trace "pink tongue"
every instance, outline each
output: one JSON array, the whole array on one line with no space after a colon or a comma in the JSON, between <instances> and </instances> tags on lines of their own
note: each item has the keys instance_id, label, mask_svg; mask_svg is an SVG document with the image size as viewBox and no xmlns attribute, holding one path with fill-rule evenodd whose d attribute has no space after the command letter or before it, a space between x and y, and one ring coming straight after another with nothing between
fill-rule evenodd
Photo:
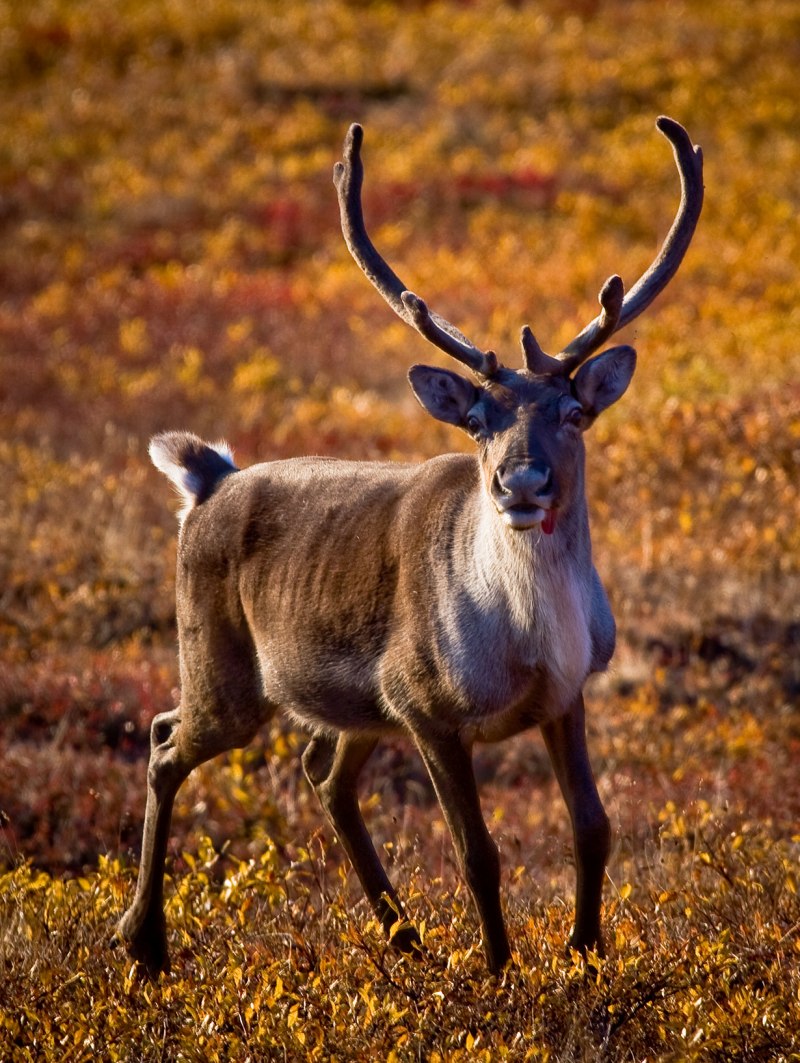
<instances>
[{"instance_id":1,"label":"pink tongue","mask_svg":"<svg viewBox=\"0 0 800 1063\"><path fill-rule=\"evenodd\" d=\"M555 511L551 509L546 511L546 513L541 523L541 528L544 534L550 535L554 532L555 526Z\"/></svg>"}]
</instances>

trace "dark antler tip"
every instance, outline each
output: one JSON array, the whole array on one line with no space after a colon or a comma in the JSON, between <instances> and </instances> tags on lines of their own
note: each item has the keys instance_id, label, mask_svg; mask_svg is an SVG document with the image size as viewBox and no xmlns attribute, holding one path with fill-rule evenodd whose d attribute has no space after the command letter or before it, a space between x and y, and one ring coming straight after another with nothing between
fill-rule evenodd
<instances>
[{"instance_id":1,"label":"dark antler tip","mask_svg":"<svg viewBox=\"0 0 800 1063\"><path fill-rule=\"evenodd\" d=\"M413 292L406 290L401 293L401 301L411 315L414 322L418 324L429 317L429 311L425 302Z\"/></svg>"},{"instance_id":2,"label":"dark antler tip","mask_svg":"<svg viewBox=\"0 0 800 1063\"><path fill-rule=\"evenodd\" d=\"M345 142L345 152L353 151L358 152L363 142L363 127L357 123L353 123L349 127Z\"/></svg>"},{"instance_id":3,"label":"dark antler tip","mask_svg":"<svg viewBox=\"0 0 800 1063\"><path fill-rule=\"evenodd\" d=\"M656 127L672 144L676 146L680 143L684 144L690 148L692 147L690 138L685 128L677 121L667 116L661 115L656 122Z\"/></svg>"},{"instance_id":4,"label":"dark antler tip","mask_svg":"<svg viewBox=\"0 0 800 1063\"><path fill-rule=\"evenodd\" d=\"M702 173L703 159L702 150L699 145L694 145L686 129L675 120L666 116L661 116L656 120L656 125L659 130L670 142L678 154L683 156L686 167L691 166L695 176L699 177Z\"/></svg>"},{"instance_id":5,"label":"dark antler tip","mask_svg":"<svg viewBox=\"0 0 800 1063\"><path fill-rule=\"evenodd\" d=\"M602 307L608 311L614 313L618 313L621 307L624 295L624 285L620 275L612 275L605 283L599 295L599 301Z\"/></svg>"},{"instance_id":6,"label":"dark antler tip","mask_svg":"<svg viewBox=\"0 0 800 1063\"><path fill-rule=\"evenodd\" d=\"M403 302L407 307L415 309L427 309L427 308L423 300L413 292L409 290L404 290L401 294L401 298Z\"/></svg>"},{"instance_id":7,"label":"dark antler tip","mask_svg":"<svg viewBox=\"0 0 800 1063\"><path fill-rule=\"evenodd\" d=\"M353 123L349 128L345 137L343 147L344 162L339 162L334 165L333 181L341 194L343 184L347 189L352 188L356 193L360 190L360 186L363 179L363 168L360 156L360 149L363 138L363 129L359 124Z\"/></svg>"},{"instance_id":8,"label":"dark antler tip","mask_svg":"<svg viewBox=\"0 0 800 1063\"><path fill-rule=\"evenodd\" d=\"M536 356L542 354L541 348L532 331L529 325L525 324L521 330L521 343L526 357L531 356Z\"/></svg>"}]
</instances>

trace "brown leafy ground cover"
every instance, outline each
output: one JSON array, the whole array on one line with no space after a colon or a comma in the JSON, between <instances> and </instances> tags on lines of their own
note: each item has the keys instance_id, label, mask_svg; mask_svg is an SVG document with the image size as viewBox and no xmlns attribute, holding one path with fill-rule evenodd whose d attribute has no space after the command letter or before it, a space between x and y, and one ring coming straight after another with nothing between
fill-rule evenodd
<instances>
[{"instance_id":1,"label":"brown leafy ground cover","mask_svg":"<svg viewBox=\"0 0 800 1063\"><path fill-rule=\"evenodd\" d=\"M0 7L0 647L0 1059L175 1059L786 1060L800 1058L800 904L798 900L800 705L800 352L798 348L798 9L790 0L578 3L282 4L252 0L201 2L42 0ZM157 985L137 983L125 957L107 948L113 924L131 895L140 835L149 720L176 702L172 568L176 528L168 488L145 459L149 434L171 426L229 439L243 462L301 453L416 459L466 444L417 410L403 380L410 362L436 356L393 320L343 250L329 173L349 121L365 123L370 228L406 280L475 340L514 360L519 325L529 320L546 348L565 342L595 313L595 291L614 270L632 280L650 259L675 209L676 174L652 119L664 111L683 121L706 151L707 201L699 233L677 280L633 331L641 362L630 394L591 432L589 482L597 562L610 589L621 633L613 670L589 686L591 748L616 837L606 890L609 957L588 963L565 954L573 877L569 827L537 734L478 754L485 812L503 854L505 903L516 963L499 981L486 977L471 909L420 762L402 742L386 745L365 773L363 798L370 824L424 938L426 956L415 964L392 953L369 916L298 768L303 739L280 721L255 745L196 771L176 807L168 904L174 971Z\"/></svg>"}]
</instances>

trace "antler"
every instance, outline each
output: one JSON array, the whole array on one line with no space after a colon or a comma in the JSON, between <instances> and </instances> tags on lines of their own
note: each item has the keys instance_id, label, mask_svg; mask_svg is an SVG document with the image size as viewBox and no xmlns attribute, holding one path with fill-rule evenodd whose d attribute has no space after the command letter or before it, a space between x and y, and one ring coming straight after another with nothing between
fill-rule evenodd
<instances>
[{"instance_id":1,"label":"antler","mask_svg":"<svg viewBox=\"0 0 800 1063\"><path fill-rule=\"evenodd\" d=\"M681 183L681 200L675 220L656 259L623 299L622 281L616 276L609 279L600 294L601 312L557 357L561 372L569 375L615 333L644 311L675 275L689 246L699 218L703 201L703 165L701 148L693 145L685 129L673 119L661 115L655 125L672 144Z\"/></svg>"},{"instance_id":2,"label":"antler","mask_svg":"<svg viewBox=\"0 0 800 1063\"><path fill-rule=\"evenodd\" d=\"M363 168L360 152L364 132L360 125L354 124L348 129L343 148L344 161L335 164L333 177L339 200L342 230L348 249L361 270L398 316L413 327L432 343L480 375L489 376L496 371L498 363L494 352L484 352L470 342L455 326L428 309L424 301L408 290L372 244L365 227L361 199Z\"/></svg>"}]
</instances>

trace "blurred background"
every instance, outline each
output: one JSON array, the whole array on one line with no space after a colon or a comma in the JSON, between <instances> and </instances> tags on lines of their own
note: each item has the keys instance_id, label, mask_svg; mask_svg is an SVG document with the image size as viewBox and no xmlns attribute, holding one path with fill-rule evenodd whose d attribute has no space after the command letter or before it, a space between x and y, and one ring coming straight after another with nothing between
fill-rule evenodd
<instances>
[{"instance_id":1,"label":"blurred background","mask_svg":"<svg viewBox=\"0 0 800 1063\"><path fill-rule=\"evenodd\" d=\"M758 819L780 838L795 830L800 804L795 773L800 744L800 359L798 298L800 175L800 10L794 0L587 0L580 2L287 3L276 0L37 0L0 4L0 726L2 863L26 857L51 871L77 873L105 853L135 854L139 843L149 720L177 699L174 614L175 502L146 457L150 434L171 427L229 440L241 464L304 453L413 461L470 443L419 410L404 381L410 363L442 357L393 316L352 263L342 241L331 171L350 121L365 125L365 210L371 235L402 279L479 345L519 365L519 328L529 322L545 350L556 351L595 316L600 285L614 271L632 284L653 258L676 212L680 189L671 151L653 124L662 112L680 120L706 153L706 205L691 250L670 288L619 340L637 346L640 364L630 392L587 436L594 549L620 624L620 644L613 670L590 687L591 735L600 782L617 828L617 867L657 829L671 803L708 809L739 826ZM288 845L319 827L320 816L297 773L298 737L278 726L262 745L195 774L176 814L176 852L202 834L252 853L269 833ZM496 831L512 820L517 844L560 884L569 831L537 735L478 761ZM388 747L368 780L377 836L415 845L430 819L430 795L416 759L401 747Z\"/></svg>"}]
</instances>

